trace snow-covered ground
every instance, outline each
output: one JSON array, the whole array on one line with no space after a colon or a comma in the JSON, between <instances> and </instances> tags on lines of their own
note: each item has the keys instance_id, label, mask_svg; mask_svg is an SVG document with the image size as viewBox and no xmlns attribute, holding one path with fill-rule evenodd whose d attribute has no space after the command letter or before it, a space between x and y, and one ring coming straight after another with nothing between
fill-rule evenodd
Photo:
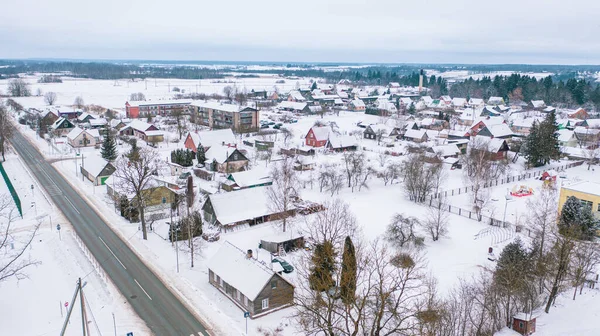
<instances>
[{"instance_id":1,"label":"snow-covered ground","mask_svg":"<svg viewBox=\"0 0 600 336\"><path fill-rule=\"evenodd\" d=\"M61 214L47 201L37 185L17 156L11 154L3 164L21 200L23 208L23 219L19 219L12 224L10 248L18 249L37 224L41 226L23 258L29 258L38 264L25 269L28 278L20 280L10 278L0 283L0 315L2 319L0 335L59 335L66 315L65 303L71 300L79 277L85 282L84 293L87 304L88 324L93 334L113 334L115 325L120 335L132 332L137 335L148 335L149 331L129 306L124 298L112 284L100 277L77 243L71 225L65 221ZM81 313L78 299L65 335L81 335ZM0 194L10 197L4 180L0 178ZM57 224L61 226L60 236L56 228ZM34 185L33 192L30 184Z\"/></svg>"}]
</instances>

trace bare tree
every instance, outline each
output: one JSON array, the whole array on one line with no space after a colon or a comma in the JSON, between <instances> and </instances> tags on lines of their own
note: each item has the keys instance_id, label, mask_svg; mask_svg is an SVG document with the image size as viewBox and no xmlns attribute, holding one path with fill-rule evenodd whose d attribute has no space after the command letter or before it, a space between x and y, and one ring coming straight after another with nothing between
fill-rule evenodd
<instances>
[{"instance_id":1,"label":"bare tree","mask_svg":"<svg viewBox=\"0 0 600 336\"><path fill-rule=\"evenodd\" d=\"M600 252L596 243L584 241L578 241L575 246L571 263L570 272L573 288L574 286L573 300L575 300L579 286L580 295L581 294L586 278L594 273L600 263Z\"/></svg>"},{"instance_id":2,"label":"bare tree","mask_svg":"<svg viewBox=\"0 0 600 336\"><path fill-rule=\"evenodd\" d=\"M392 219L386 230L386 240L398 247L403 247L414 240L415 238L414 230L416 226L420 225L420 222L417 218L413 217L404 216L403 214L395 214Z\"/></svg>"},{"instance_id":3,"label":"bare tree","mask_svg":"<svg viewBox=\"0 0 600 336\"><path fill-rule=\"evenodd\" d=\"M436 187L439 180L437 177L441 174L442 167L442 163L437 163L429 164L425 163L425 158L423 154L411 154L403 165L404 188L410 200L417 202L425 202L426 199Z\"/></svg>"},{"instance_id":4,"label":"bare tree","mask_svg":"<svg viewBox=\"0 0 600 336\"><path fill-rule=\"evenodd\" d=\"M288 141L292 138L293 138L294 134L293 130L289 128L285 127L283 128L281 128L280 131L282 133L284 142L284 146L287 146Z\"/></svg>"},{"instance_id":5,"label":"bare tree","mask_svg":"<svg viewBox=\"0 0 600 336\"><path fill-rule=\"evenodd\" d=\"M557 200L557 191L552 185L544 185L541 189L536 199L528 201L529 214L527 218L527 224L528 228L533 234L533 241L534 251L538 252L535 258L535 272L539 280L538 287L541 292L543 285L548 269L548 262L547 257L550 247L552 237L551 235L556 224L558 216L557 211L558 207Z\"/></svg>"},{"instance_id":6,"label":"bare tree","mask_svg":"<svg viewBox=\"0 0 600 336\"><path fill-rule=\"evenodd\" d=\"M23 106L19 103L17 102L13 99L10 98L6 100L6 106L11 108L12 110L16 112L20 112L24 110ZM2 102L0 99L0 104L1 106Z\"/></svg>"},{"instance_id":7,"label":"bare tree","mask_svg":"<svg viewBox=\"0 0 600 336\"><path fill-rule=\"evenodd\" d=\"M306 226L310 237L319 243L328 242L332 244L336 249L340 249L346 236L356 237L358 230L357 221L348 204L337 198L324 204L325 211L317 212L314 216L306 217L308 222Z\"/></svg>"},{"instance_id":8,"label":"bare tree","mask_svg":"<svg viewBox=\"0 0 600 336\"><path fill-rule=\"evenodd\" d=\"M171 116L175 118L177 125L177 129L179 137L179 140L181 140L184 133L187 129L183 112L181 109L176 109L172 111Z\"/></svg>"},{"instance_id":9,"label":"bare tree","mask_svg":"<svg viewBox=\"0 0 600 336\"><path fill-rule=\"evenodd\" d=\"M270 174L273 181L273 185L266 189L267 195L270 201L271 210L281 215L283 232L285 232L288 218L293 210L293 203L298 194L298 180L294 165L293 159L288 157L283 160L276 163L272 168Z\"/></svg>"},{"instance_id":10,"label":"bare tree","mask_svg":"<svg viewBox=\"0 0 600 336\"><path fill-rule=\"evenodd\" d=\"M47 92L44 96L44 100L47 105L54 105L57 99L57 97L56 93L52 92Z\"/></svg>"},{"instance_id":11,"label":"bare tree","mask_svg":"<svg viewBox=\"0 0 600 336\"><path fill-rule=\"evenodd\" d=\"M380 152L377 157L377 160L380 165L380 167L384 168L388 160L388 154L387 154L384 152Z\"/></svg>"},{"instance_id":12,"label":"bare tree","mask_svg":"<svg viewBox=\"0 0 600 336\"><path fill-rule=\"evenodd\" d=\"M77 96L74 101L73 106L78 109L83 109L85 107L85 103L82 97L81 96Z\"/></svg>"},{"instance_id":13,"label":"bare tree","mask_svg":"<svg viewBox=\"0 0 600 336\"><path fill-rule=\"evenodd\" d=\"M41 88L37 88L36 91L36 96L42 96L42 92L43 93Z\"/></svg>"},{"instance_id":14,"label":"bare tree","mask_svg":"<svg viewBox=\"0 0 600 336\"><path fill-rule=\"evenodd\" d=\"M400 176L401 172L401 168L400 164L395 163L391 163L393 164L389 164L381 173L381 176L384 181L384 185L391 184L393 184L396 179Z\"/></svg>"},{"instance_id":15,"label":"bare tree","mask_svg":"<svg viewBox=\"0 0 600 336\"><path fill-rule=\"evenodd\" d=\"M563 232L558 232L558 228L553 229L553 245L549 255L548 271L549 283L549 293L544 312L549 313L551 307L558 296L564 288L564 283L567 279L570 270L573 251L575 247L576 239L578 233L573 232L578 229L574 225L571 229L560 230Z\"/></svg>"},{"instance_id":16,"label":"bare tree","mask_svg":"<svg viewBox=\"0 0 600 336\"><path fill-rule=\"evenodd\" d=\"M223 89L223 93L226 99L227 99L231 102L233 99L235 95L235 92L233 87L231 86L225 86Z\"/></svg>"},{"instance_id":17,"label":"bare tree","mask_svg":"<svg viewBox=\"0 0 600 336\"><path fill-rule=\"evenodd\" d=\"M30 85L20 78L18 78L10 81L9 80L8 89L8 94L9 94L14 97L26 97L31 95L31 92Z\"/></svg>"},{"instance_id":18,"label":"bare tree","mask_svg":"<svg viewBox=\"0 0 600 336\"><path fill-rule=\"evenodd\" d=\"M344 166L348 185L349 189L351 187L353 192L356 185L353 184L353 177L355 180L358 174L359 176L365 168L365 158L364 154L354 151L348 151L343 153Z\"/></svg>"},{"instance_id":19,"label":"bare tree","mask_svg":"<svg viewBox=\"0 0 600 336\"><path fill-rule=\"evenodd\" d=\"M446 210L448 205L444 198L439 198L432 206L427 209L426 217L422 224L424 228L429 234L433 241L437 241L441 236L445 236L447 233L447 228L449 220L449 214Z\"/></svg>"},{"instance_id":20,"label":"bare tree","mask_svg":"<svg viewBox=\"0 0 600 336\"><path fill-rule=\"evenodd\" d=\"M29 266L41 264L26 255L36 234L39 227L39 223L33 227L29 233L15 233L12 226L17 217L16 208L13 204L11 199L7 194L0 196L0 256L0 283L10 278L15 278L19 280L27 278L25 271Z\"/></svg>"},{"instance_id":21,"label":"bare tree","mask_svg":"<svg viewBox=\"0 0 600 336\"><path fill-rule=\"evenodd\" d=\"M145 101L146 99L145 95L141 92L136 92L138 93L132 93L130 96L130 101Z\"/></svg>"},{"instance_id":22,"label":"bare tree","mask_svg":"<svg viewBox=\"0 0 600 336\"><path fill-rule=\"evenodd\" d=\"M14 126L12 122L8 112L4 105L0 101L0 151L2 155L2 161L5 161L5 146L7 141L13 136L14 132Z\"/></svg>"},{"instance_id":23,"label":"bare tree","mask_svg":"<svg viewBox=\"0 0 600 336\"><path fill-rule=\"evenodd\" d=\"M117 169L114 174L116 178L116 183L124 195L134 195L134 204L138 210L142 228L143 239L147 240L147 231L145 215L145 209L153 194L153 175L163 166L158 154L155 150L145 147L132 150L132 152L117 159L116 164Z\"/></svg>"},{"instance_id":24,"label":"bare tree","mask_svg":"<svg viewBox=\"0 0 600 336\"><path fill-rule=\"evenodd\" d=\"M598 163L600 152L600 147L593 146L592 148L584 149L582 149L587 166L587 170L590 170L591 166Z\"/></svg>"},{"instance_id":25,"label":"bare tree","mask_svg":"<svg viewBox=\"0 0 600 336\"><path fill-rule=\"evenodd\" d=\"M490 141L482 137L475 137L470 144L467 154L462 157L464 177L465 181L471 186L470 190L475 211L481 221L481 215L483 210L488 203L489 199L489 193L485 194L484 189L490 186L491 182L501 176L506 172L507 164L507 160L495 161L493 155L490 151Z\"/></svg>"}]
</instances>

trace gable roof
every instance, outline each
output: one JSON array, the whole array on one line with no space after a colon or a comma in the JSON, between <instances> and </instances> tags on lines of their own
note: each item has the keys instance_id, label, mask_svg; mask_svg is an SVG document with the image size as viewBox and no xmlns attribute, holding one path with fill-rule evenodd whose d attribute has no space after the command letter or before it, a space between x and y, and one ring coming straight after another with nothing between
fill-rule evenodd
<instances>
[{"instance_id":1,"label":"gable roof","mask_svg":"<svg viewBox=\"0 0 600 336\"><path fill-rule=\"evenodd\" d=\"M356 98L352 100L351 103L354 107L365 107L365 106L364 102L360 99L358 98Z\"/></svg>"},{"instance_id":2,"label":"gable roof","mask_svg":"<svg viewBox=\"0 0 600 336\"><path fill-rule=\"evenodd\" d=\"M85 132L84 130L78 127L75 127L67 134L67 138L71 140L73 140L77 138L81 133Z\"/></svg>"},{"instance_id":3,"label":"gable roof","mask_svg":"<svg viewBox=\"0 0 600 336\"><path fill-rule=\"evenodd\" d=\"M222 225L234 224L234 223L276 213L276 211L270 209L269 205L271 202L266 192L268 187L259 187L255 188L250 188L228 193L214 194L208 196L216 218Z\"/></svg>"},{"instance_id":4,"label":"gable roof","mask_svg":"<svg viewBox=\"0 0 600 336\"><path fill-rule=\"evenodd\" d=\"M131 122L127 127L129 127L133 129L141 132L145 132L149 130L148 129L152 127L153 125L138 119L136 119L132 121Z\"/></svg>"},{"instance_id":5,"label":"gable roof","mask_svg":"<svg viewBox=\"0 0 600 336\"><path fill-rule=\"evenodd\" d=\"M165 105L187 105L189 104L193 101L189 99L177 99L173 100L155 100L141 101L137 101L125 102L131 106L144 106Z\"/></svg>"},{"instance_id":6,"label":"gable roof","mask_svg":"<svg viewBox=\"0 0 600 336\"><path fill-rule=\"evenodd\" d=\"M431 148L434 153L440 153L442 157L443 156L451 156L460 154L460 151L457 145L453 144L449 144L445 145L435 146L431 147Z\"/></svg>"},{"instance_id":7,"label":"gable roof","mask_svg":"<svg viewBox=\"0 0 600 336\"><path fill-rule=\"evenodd\" d=\"M219 129L217 130L203 131L195 133L196 132L190 132L188 133L192 138L196 147L201 143L203 147L222 146L222 145L235 144L236 142L235 137L231 129Z\"/></svg>"},{"instance_id":8,"label":"gable roof","mask_svg":"<svg viewBox=\"0 0 600 336\"><path fill-rule=\"evenodd\" d=\"M293 90L289 92L289 96L290 96L294 99L298 101L306 101L306 100L299 91L295 90Z\"/></svg>"},{"instance_id":9,"label":"gable roof","mask_svg":"<svg viewBox=\"0 0 600 336\"><path fill-rule=\"evenodd\" d=\"M558 131L558 141L563 142L567 142L573 139L574 135L574 131L566 129L561 129L559 130Z\"/></svg>"},{"instance_id":10,"label":"gable roof","mask_svg":"<svg viewBox=\"0 0 600 336\"><path fill-rule=\"evenodd\" d=\"M411 129L409 129L405 131L404 137L414 139L422 139L426 134L426 130L422 129L417 130Z\"/></svg>"},{"instance_id":11,"label":"gable roof","mask_svg":"<svg viewBox=\"0 0 600 336\"><path fill-rule=\"evenodd\" d=\"M330 147L333 148L343 148L357 145L357 141L355 137L348 135L340 135L338 136L333 136L329 138L328 142Z\"/></svg>"},{"instance_id":12,"label":"gable roof","mask_svg":"<svg viewBox=\"0 0 600 336\"><path fill-rule=\"evenodd\" d=\"M108 121L106 119L102 118L98 118L96 119L91 119L89 122L91 126L103 126L108 124Z\"/></svg>"},{"instance_id":13,"label":"gable roof","mask_svg":"<svg viewBox=\"0 0 600 336\"><path fill-rule=\"evenodd\" d=\"M314 135L316 140L319 141L328 140L329 136L331 132L331 128L328 126L313 126L311 129ZM309 132L310 134L310 129Z\"/></svg>"},{"instance_id":14,"label":"gable roof","mask_svg":"<svg viewBox=\"0 0 600 336\"><path fill-rule=\"evenodd\" d=\"M93 115L86 112L85 112L76 118L80 121L85 121L87 117L88 118L94 119L97 118Z\"/></svg>"},{"instance_id":15,"label":"gable roof","mask_svg":"<svg viewBox=\"0 0 600 336\"><path fill-rule=\"evenodd\" d=\"M533 107L536 108L541 108L545 106L545 102L542 100L532 100L531 102Z\"/></svg>"},{"instance_id":16,"label":"gable roof","mask_svg":"<svg viewBox=\"0 0 600 336\"><path fill-rule=\"evenodd\" d=\"M242 188L253 186L261 184L268 183L272 182L272 178L270 177L269 173L266 169L262 168L255 168L250 170L240 172L232 173L229 175L238 186Z\"/></svg>"},{"instance_id":17,"label":"gable roof","mask_svg":"<svg viewBox=\"0 0 600 336\"><path fill-rule=\"evenodd\" d=\"M277 107L277 108L282 109L302 110L303 110L306 108L307 104L308 103L304 102L284 101L281 101Z\"/></svg>"},{"instance_id":18,"label":"gable roof","mask_svg":"<svg viewBox=\"0 0 600 336\"><path fill-rule=\"evenodd\" d=\"M276 273L272 269L253 258L247 258L246 253L229 242L227 240L208 262L206 266L224 281L239 291L250 300L254 302L262 290Z\"/></svg>"},{"instance_id":19,"label":"gable roof","mask_svg":"<svg viewBox=\"0 0 600 336\"><path fill-rule=\"evenodd\" d=\"M72 126L73 126L71 122L67 119L64 117L60 117L52 124L51 128L54 129L58 128L58 127L64 123L66 123Z\"/></svg>"},{"instance_id":20,"label":"gable roof","mask_svg":"<svg viewBox=\"0 0 600 336\"><path fill-rule=\"evenodd\" d=\"M84 169L90 174L94 177L98 177L99 175L106 166L110 164L109 162L102 158L98 156L91 156L85 158L83 168Z\"/></svg>"},{"instance_id":21,"label":"gable roof","mask_svg":"<svg viewBox=\"0 0 600 336\"><path fill-rule=\"evenodd\" d=\"M216 160L220 164L225 163L230 156L237 150L235 147L231 147L220 145L211 146L206 152L205 156L208 161ZM240 152L239 154L243 156L243 159L248 159Z\"/></svg>"},{"instance_id":22,"label":"gable roof","mask_svg":"<svg viewBox=\"0 0 600 336\"><path fill-rule=\"evenodd\" d=\"M468 104L473 105L480 105L484 104L484 100L480 98L470 98L468 102Z\"/></svg>"},{"instance_id":23,"label":"gable roof","mask_svg":"<svg viewBox=\"0 0 600 336\"><path fill-rule=\"evenodd\" d=\"M493 125L487 127L491 134L495 137L502 137L512 135L514 134L508 125L504 123L500 124Z\"/></svg>"},{"instance_id":24,"label":"gable roof","mask_svg":"<svg viewBox=\"0 0 600 336\"><path fill-rule=\"evenodd\" d=\"M502 149L506 143L506 139L496 138L486 138L483 143L487 143L487 149L489 152L496 153ZM474 141L476 141L477 143L477 139L481 139L482 136L477 135L479 136L474 137Z\"/></svg>"},{"instance_id":25,"label":"gable roof","mask_svg":"<svg viewBox=\"0 0 600 336\"><path fill-rule=\"evenodd\" d=\"M452 101L452 105L455 106L463 106L467 105L467 101L466 98L453 98Z\"/></svg>"}]
</instances>

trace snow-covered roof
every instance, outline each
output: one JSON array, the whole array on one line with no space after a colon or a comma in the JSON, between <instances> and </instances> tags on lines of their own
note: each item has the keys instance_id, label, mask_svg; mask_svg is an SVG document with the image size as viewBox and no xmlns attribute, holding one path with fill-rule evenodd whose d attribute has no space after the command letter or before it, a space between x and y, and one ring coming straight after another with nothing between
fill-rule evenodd
<instances>
[{"instance_id":1,"label":"snow-covered roof","mask_svg":"<svg viewBox=\"0 0 600 336\"><path fill-rule=\"evenodd\" d=\"M231 104L215 101L193 100L190 105L195 106L202 108L207 108L215 110L223 111L228 112L239 112L245 109L249 108L255 110L254 108L247 106L242 106L235 104Z\"/></svg>"},{"instance_id":2,"label":"snow-covered roof","mask_svg":"<svg viewBox=\"0 0 600 336\"><path fill-rule=\"evenodd\" d=\"M138 119L136 119L130 122L128 126L129 127L133 128L135 130L142 132L146 132L149 128L153 126L153 125Z\"/></svg>"},{"instance_id":3,"label":"snow-covered roof","mask_svg":"<svg viewBox=\"0 0 600 336\"><path fill-rule=\"evenodd\" d=\"M102 170L107 166L108 162L104 159L98 156L91 156L85 158L83 168L90 174L94 177L98 177Z\"/></svg>"},{"instance_id":4,"label":"snow-covered roof","mask_svg":"<svg viewBox=\"0 0 600 336\"><path fill-rule=\"evenodd\" d=\"M500 138L489 138L481 136L478 135L473 138L474 142L474 143L483 144L487 144L487 150L493 153L497 153L501 148L505 142L505 140ZM485 140L480 140L483 139Z\"/></svg>"},{"instance_id":5,"label":"snow-covered roof","mask_svg":"<svg viewBox=\"0 0 600 336\"><path fill-rule=\"evenodd\" d=\"M63 122L68 122L68 119L64 118L65 117L60 117L52 124L50 128L55 129L60 126Z\"/></svg>"},{"instance_id":6,"label":"snow-covered roof","mask_svg":"<svg viewBox=\"0 0 600 336\"><path fill-rule=\"evenodd\" d=\"M294 100L299 101L306 101L306 100L299 91L295 90L293 90L289 92L289 96L291 96Z\"/></svg>"},{"instance_id":7,"label":"snow-covered roof","mask_svg":"<svg viewBox=\"0 0 600 336\"><path fill-rule=\"evenodd\" d=\"M84 130L78 127L74 127L67 135L67 138L71 140L73 140L77 138Z\"/></svg>"},{"instance_id":8,"label":"snow-covered roof","mask_svg":"<svg viewBox=\"0 0 600 336\"><path fill-rule=\"evenodd\" d=\"M465 98L453 98L452 101L452 105L456 107L464 106L467 105L467 99Z\"/></svg>"},{"instance_id":9,"label":"snow-covered roof","mask_svg":"<svg viewBox=\"0 0 600 336\"><path fill-rule=\"evenodd\" d=\"M577 134L586 135L596 135L600 133L600 129L592 129L586 128L582 126L578 126L574 128L574 132Z\"/></svg>"},{"instance_id":10,"label":"snow-covered roof","mask_svg":"<svg viewBox=\"0 0 600 336\"><path fill-rule=\"evenodd\" d=\"M100 138L100 134L98 129L90 129L85 131L87 132L87 133L93 137L98 139Z\"/></svg>"},{"instance_id":11,"label":"snow-covered roof","mask_svg":"<svg viewBox=\"0 0 600 336\"><path fill-rule=\"evenodd\" d=\"M309 110L313 113L318 113L323 111L322 107L319 105L315 105L313 106L309 106Z\"/></svg>"},{"instance_id":12,"label":"snow-covered roof","mask_svg":"<svg viewBox=\"0 0 600 336\"><path fill-rule=\"evenodd\" d=\"M122 121L123 124L127 124L131 122L131 120L129 119L114 119L110 120L110 126L114 128L114 127L118 126Z\"/></svg>"},{"instance_id":13,"label":"snow-covered roof","mask_svg":"<svg viewBox=\"0 0 600 336\"><path fill-rule=\"evenodd\" d=\"M426 130L422 129L417 130L411 129L407 129L404 135L404 137L414 139L422 139L425 134L426 136Z\"/></svg>"},{"instance_id":14,"label":"snow-covered roof","mask_svg":"<svg viewBox=\"0 0 600 336\"><path fill-rule=\"evenodd\" d=\"M246 252L236 247L227 240L208 262L206 266L228 284L239 291L250 300L254 302L262 290L276 273L266 265L253 258L247 258Z\"/></svg>"},{"instance_id":15,"label":"snow-covered roof","mask_svg":"<svg viewBox=\"0 0 600 336\"><path fill-rule=\"evenodd\" d=\"M344 99L348 99L348 93L343 91L338 91L337 94L340 98Z\"/></svg>"},{"instance_id":16,"label":"snow-covered roof","mask_svg":"<svg viewBox=\"0 0 600 336\"><path fill-rule=\"evenodd\" d=\"M90 114L86 112L82 113L77 119L80 121L84 121L86 118L90 117L89 118L93 119L97 118L95 116Z\"/></svg>"},{"instance_id":17,"label":"snow-covered roof","mask_svg":"<svg viewBox=\"0 0 600 336\"><path fill-rule=\"evenodd\" d=\"M574 131L566 129L562 129L558 130L558 141L562 142L566 142L570 141L573 137L574 135Z\"/></svg>"},{"instance_id":18,"label":"snow-covered roof","mask_svg":"<svg viewBox=\"0 0 600 336\"><path fill-rule=\"evenodd\" d=\"M468 102L468 104L473 105L480 105L484 104L484 103L483 99L479 98L470 98Z\"/></svg>"},{"instance_id":19,"label":"snow-covered roof","mask_svg":"<svg viewBox=\"0 0 600 336\"><path fill-rule=\"evenodd\" d=\"M272 182L272 178L270 177L269 172L265 169L261 167L258 167L253 169L245 171L233 173L230 174L233 179L238 186L242 188L253 186L266 183Z\"/></svg>"},{"instance_id":20,"label":"snow-covered roof","mask_svg":"<svg viewBox=\"0 0 600 336\"><path fill-rule=\"evenodd\" d=\"M144 134L147 136L157 136L164 135L164 132L160 130L153 130L149 131L145 131Z\"/></svg>"},{"instance_id":21,"label":"snow-covered roof","mask_svg":"<svg viewBox=\"0 0 600 336\"><path fill-rule=\"evenodd\" d=\"M108 121L106 119L102 118L97 118L99 119L91 119L89 122L91 126L103 126L108 124Z\"/></svg>"},{"instance_id":22,"label":"snow-covered roof","mask_svg":"<svg viewBox=\"0 0 600 336\"><path fill-rule=\"evenodd\" d=\"M356 98L351 101L351 102L354 107L365 107L365 105L363 101L360 99Z\"/></svg>"},{"instance_id":23,"label":"snow-covered roof","mask_svg":"<svg viewBox=\"0 0 600 336\"><path fill-rule=\"evenodd\" d=\"M407 106L411 106L409 105L413 104L413 100L411 98L407 97L402 97L401 99L400 97L400 102L405 105Z\"/></svg>"},{"instance_id":24,"label":"snow-covered roof","mask_svg":"<svg viewBox=\"0 0 600 336\"><path fill-rule=\"evenodd\" d=\"M502 103L503 102L503 98L501 97L497 97L493 96L488 99L488 104L497 105Z\"/></svg>"},{"instance_id":25,"label":"snow-covered roof","mask_svg":"<svg viewBox=\"0 0 600 336\"><path fill-rule=\"evenodd\" d=\"M533 107L536 108L540 108L545 106L545 102L542 100L532 100L531 102Z\"/></svg>"},{"instance_id":26,"label":"snow-covered roof","mask_svg":"<svg viewBox=\"0 0 600 336\"><path fill-rule=\"evenodd\" d=\"M282 101L276 108L283 109L302 110L306 108L307 104L306 102L300 102L286 101Z\"/></svg>"},{"instance_id":27,"label":"snow-covered roof","mask_svg":"<svg viewBox=\"0 0 600 336\"><path fill-rule=\"evenodd\" d=\"M373 124L368 126L373 132L377 134L381 133L384 136L389 136L392 131L392 127L389 126L385 124Z\"/></svg>"},{"instance_id":28,"label":"snow-covered roof","mask_svg":"<svg viewBox=\"0 0 600 336\"><path fill-rule=\"evenodd\" d=\"M186 99L181 99L177 100L156 100L140 101L136 101L128 102L130 106L143 106L162 105L179 105L181 104L186 105L190 104L193 100Z\"/></svg>"},{"instance_id":29,"label":"snow-covered roof","mask_svg":"<svg viewBox=\"0 0 600 336\"><path fill-rule=\"evenodd\" d=\"M214 145L212 146L206 151L205 156L207 160L207 161L211 161L215 160L220 164L224 163L231 154L236 149L231 147L225 146L218 144L220 145Z\"/></svg>"},{"instance_id":30,"label":"snow-covered roof","mask_svg":"<svg viewBox=\"0 0 600 336\"><path fill-rule=\"evenodd\" d=\"M324 126L316 127L318 126L314 126L310 129L312 130L316 140L319 141L327 140L329 137L330 132L331 134L331 128L328 126Z\"/></svg>"},{"instance_id":31,"label":"snow-covered roof","mask_svg":"<svg viewBox=\"0 0 600 336\"><path fill-rule=\"evenodd\" d=\"M277 213L268 206L272 203L267 194L267 187L258 187L245 189L233 192L210 195L209 198L213 208L216 219L223 225L233 224L242 221L256 218Z\"/></svg>"},{"instance_id":32,"label":"snow-covered roof","mask_svg":"<svg viewBox=\"0 0 600 336\"><path fill-rule=\"evenodd\" d=\"M515 119L512 123L513 126L517 127L528 128L532 127L534 121L538 123L542 120L541 118L537 117L533 117L531 118L523 118Z\"/></svg>"},{"instance_id":33,"label":"snow-covered roof","mask_svg":"<svg viewBox=\"0 0 600 336\"><path fill-rule=\"evenodd\" d=\"M458 147L454 144L449 144L447 145L433 146L432 149L434 153L439 153L443 156L451 156L460 154L460 151Z\"/></svg>"},{"instance_id":34,"label":"snow-covered roof","mask_svg":"<svg viewBox=\"0 0 600 336\"><path fill-rule=\"evenodd\" d=\"M500 123L502 124L491 125L493 126L488 126L488 129L492 135L492 136L497 137L502 137L512 135L514 134L508 125L504 123Z\"/></svg>"},{"instance_id":35,"label":"snow-covered roof","mask_svg":"<svg viewBox=\"0 0 600 336\"><path fill-rule=\"evenodd\" d=\"M353 146L357 145L357 141L355 137L347 135L341 135L337 136L333 136L329 138L329 142L332 148L341 148L346 147Z\"/></svg>"},{"instance_id":36,"label":"snow-covered roof","mask_svg":"<svg viewBox=\"0 0 600 336\"><path fill-rule=\"evenodd\" d=\"M211 146L234 144L236 143L235 136L231 129L220 129L218 130L214 130L197 132L189 132L189 134L192 138L195 145L201 144L205 147L213 147Z\"/></svg>"},{"instance_id":37,"label":"snow-covered roof","mask_svg":"<svg viewBox=\"0 0 600 336\"><path fill-rule=\"evenodd\" d=\"M489 127L500 124L504 123L504 118L500 116L489 116L491 117L480 118L476 118L474 124L476 124L480 122L483 122L484 125L489 128Z\"/></svg>"},{"instance_id":38,"label":"snow-covered roof","mask_svg":"<svg viewBox=\"0 0 600 336\"><path fill-rule=\"evenodd\" d=\"M422 101L426 103L426 104L430 104L433 100L431 96L423 96L419 99Z\"/></svg>"}]
</instances>

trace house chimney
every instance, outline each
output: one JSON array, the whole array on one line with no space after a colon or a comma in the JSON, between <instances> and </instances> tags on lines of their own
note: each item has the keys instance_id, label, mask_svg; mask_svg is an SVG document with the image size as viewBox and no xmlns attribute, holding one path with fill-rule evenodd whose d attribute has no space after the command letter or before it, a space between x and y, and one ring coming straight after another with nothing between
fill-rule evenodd
<instances>
[{"instance_id":1,"label":"house chimney","mask_svg":"<svg viewBox=\"0 0 600 336\"><path fill-rule=\"evenodd\" d=\"M252 249L248 249L247 251L246 258L249 259L253 258L253 253Z\"/></svg>"}]
</instances>

